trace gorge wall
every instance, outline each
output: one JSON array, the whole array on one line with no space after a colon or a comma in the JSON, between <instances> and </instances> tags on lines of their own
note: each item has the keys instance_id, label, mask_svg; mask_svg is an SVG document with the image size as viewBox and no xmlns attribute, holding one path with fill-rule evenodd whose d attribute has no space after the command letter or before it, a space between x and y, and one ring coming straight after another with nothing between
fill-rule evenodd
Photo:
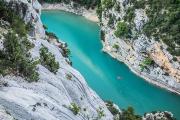
<instances>
[{"instance_id":1,"label":"gorge wall","mask_svg":"<svg viewBox=\"0 0 180 120\"><path fill-rule=\"evenodd\" d=\"M165 88L171 91L180 94L180 59L178 53L179 53L178 46L179 46L178 41L175 45L177 55L173 55L168 51L169 47L167 46L170 44L165 44L161 38L157 38L154 36L147 36L144 31L144 27L149 21L153 22L156 20L152 21L152 19L148 17L148 10L150 9L153 11L150 6L162 4L164 6L171 3L159 3L155 4L148 1L124 0L102 0L100 5L98 9L100 12L101 27L103 35L103 51L107 52L113 57L123 62L128 65L131 70L148 81L149 82L161 87ZM118 35L118 24L124 25L127 29L126 33L119 33L119 37L116 33L116 31ZM121 26L119 25L121 30L126 30ZM164 15L164 13L159 13L160 15ZM173 3L177 5L180 3ZM155 15L157 11L153 13ZM179 38L176 40L179 41ZM155 17L159 17L158 15ZM148 63L149 60L149 65Z\"/></svg>"},{"instance_id":2,"label":"gorge wall","mask_svg":"<svg viewBox=\"0 0 180 120\"><path fill-rule=\"evenodd\" d=\"M63 44L53 40L46 36L40 17L41 9L41 5L35 0L7 0L13 10L15 11L17 10L22 19L27 23L32 22L33 31L27 36L28 41L34 44L34 47L30 51L31 55L34 60L38 60L40 57L40 50L43 46L47 47L50 52L55 56L55 60L59 63L59 68L56 73L51 72L45 67L41 64L37 64L37 69L39 76L38 82L27 82L24 77L21 77L13 74L9 74L5 76L0 75L0 120L10 120L14 119L23 120L84 120L100 118L106 120L112 120L113 116L112 115L107 108L104 102L87 84L82 75L76 70L70 66L68 62L68 58L64 57L62 48L58 46L63 46ZM5 40L4 36L8 31L8 29L11 29L9 25L4 24L0 27L1 45L1 50L5 49L3 45L3 41ZM5 24L7 22L2 20Z\"/></svg>"}]
</instances>

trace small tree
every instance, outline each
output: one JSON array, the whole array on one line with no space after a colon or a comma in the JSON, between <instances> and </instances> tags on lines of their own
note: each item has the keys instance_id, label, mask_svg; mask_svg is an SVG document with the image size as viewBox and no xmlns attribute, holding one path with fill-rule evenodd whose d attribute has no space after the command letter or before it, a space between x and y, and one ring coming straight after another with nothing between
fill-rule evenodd
<instances>
[{"instance_id":1,"label":"small tree","mask_svg":"<svg viewBox=\"0 0 180 120\"><path fill-rule=\"evenodd\" d=\"M126 111L124 108L120 117L120 120L122 119L123 120L142 120L141 116L137 115L135 115L134 110L132 107L128 107Z\"/></svg>"},{"instance_id":2,"label":"small tree","mask_svg":"<svg viewBox=\"0 0 180 120\"><path fill-rule=\"evenodd\" d=\"M124 37L128 37L129 28L127 24L124 22L118 22L117 25L115 33L114 33L116 37L120 37L118 38Z\"/></svg>"},{"instance_id":3,"label":"small tree","mask_svg":"<svg viewBox=\"0 0 180 120\"><path fill-rule=\"evenodd\" d=\"M112 0L102 0L102 3L103 9L109 9L113 7L114 5L114 1Z\"/></svg>"},{"instance_id":4,"label":"small tree","mask_svg":"<svg viewBox=\"0 0 180 120\"><path fill-rule=\"evenodd\" d=\"M80 111L81 108L75 103L71 103L71 106L70 104L69 109L74 113L72 114L77 115Z\"/></svg>"},{"instance_id":5,"label":"small tree","mask_svg":"<svg viewBox=\"0 0 180 120\"><path fill-rule=\"evenodd\" d=\"M42 46L42 48L40 50L40 60L41 64L47 68L48 70L54 73L56 73L58 71L59 67L59 62L56 62L55 57L51 52L49 52L48 48L44 46Z\"/></svg>"},{"instance_id":6,"label":"small tree","mask_svg":"<svg viewBox=\"0 0 180 120\"><path fill-rule=\"evenodd\" d=\"M149 66L153 64L153 60L149 57L148 57L144 59L139 65L141 69L141 71L142 71Z\"/></svg>"},{"instance_id":7,"label":"small tree","mask_svg":"<svg viewBox=\"0 0 180 120\"><path fill-rule=\"evenodd\" d=\"M117 51L119 49L119 45L115 44L114 43L113 48L115 48Z\"/></svg>"}]
</instances>

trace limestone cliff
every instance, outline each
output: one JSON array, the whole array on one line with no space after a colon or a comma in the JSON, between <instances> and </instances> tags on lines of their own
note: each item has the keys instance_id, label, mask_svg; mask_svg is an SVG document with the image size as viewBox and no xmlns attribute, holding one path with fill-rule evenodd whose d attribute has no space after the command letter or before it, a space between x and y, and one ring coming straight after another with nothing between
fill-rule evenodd
<instances>
[{"instance_id":1,"label":"limestone cliff","mask_svg":"<svg viewBox=\"0 0 180 120\"><path fill-rule=\"evenodd\" d=\"M68 58L63 57L63 51L62 47L63 43L57 42L47 42L51 40L46 35L42 24L40 19L41 7L37 0L6 0L13 10L18 12L22 19L27 23L31 22L33 29L27 37L30 42L34 44L34 47L30 51L32 58L36 59L40 59L40 48L43 46L47 47L50 52L55 56L55 60L58 62L60 67L56 73L50 72L47 68L40 64L37 65L39 77L39 81L29 83L22 77L13 74L9 74L5 76L0 75L0 120L11 120L15 119L22 120L84 120L95 119L112 120L113 118L112 114L108 110L105 104L99 96L89 87L81 74L76 70L70 66L68 62ZM6 26L9 24L5 21L1 21L0 34L0 46L0 50L4 49L3 45L4 35L8 32Z\"/></svg>"},{"instance_id":2,"label":"limestone cliff","mask_svg":"<svg viewBox=\"0 0 180 120\"><path fill-rule=\"evenodd\" d=\"M177 93L180 93L180 65L178 54L174 59L174 56L167 51L167 45L160 39L156 40L155 36L148 37L144 34L143 30L143 26L150 20L147 15L148 5L143 8L139 8L132 2L140 2L139 5L144 6L140 3L144 1L139 0L139 1L133 0L135 1L127 0L109 0L110 3L107 4L108 0L103 0L99 9L103 9L100 16L101 20L101 25L102 33L104 33L103 40L103 50L108 53L115 58L123 62L128 65L131 70L151 83ZM118 37L114 34L117 29L118 22L124 23L130 26L130 30L126 37ZM146 58L152 59L153 64L149 65L142 69L142 65ZM178 45L176 45L177 49L178 51Z\"/></svg>"}]
</instances>

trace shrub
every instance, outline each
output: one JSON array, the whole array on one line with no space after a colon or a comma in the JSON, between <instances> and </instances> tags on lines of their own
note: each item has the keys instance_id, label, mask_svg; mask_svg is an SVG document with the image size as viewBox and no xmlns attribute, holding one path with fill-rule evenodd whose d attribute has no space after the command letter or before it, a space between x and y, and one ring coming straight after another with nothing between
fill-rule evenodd
<instances>
[{"instance_id":1,"label":"shrub","mask_svg":"<svg viewBox=\"0 0 180 120\"><path fill-rule=\"evenodd\" d=\"M119 114L119 110L115 108L112 101L107 101L106 104L107 107L110 112L114 115L115 115Z\"/></svg>"},{"instance_id":2,"label":"shrub","mask_svg":"<svg viewBox=\"0 0 180 120\"><path fill-rule=\"evenodd\" d=\"M141 116L137 115L134 113L134 109L132 107L128 107L127 110L123 109L122 112L121 117L120 115L120 120L122 119L123 120L142 120Z\"/></svg>"},{"instance_id":3,"label":"shrub","mask_svg":"<svg viewBox=\"0 0 180 120\"><path fill-rule=\"evenodd\" d=\"M105 116L104 111L100 106L99 109L97 109L98 116L97 119L100 119Z\"/></svg>"},{"instance_id":4,"label":"shrub","mask_svg":"<svg viewBox=\"0 0 180 120\"><path fill-rule=\"evenodd\" d=\"M98 17L100 20L101 22L102 16L102 12L103 10L101 4L99 4L96 10L96 12L98 16Z\"/></svg>"},{"instance_id":5,"label":"shrub","mask_svg":"<svg viewBox=\"0 0 180 120\"><path fill-rule=\"evenodd\" d=\"M69 109L74 113L72 114L77 115L80 111L81 108L75 103L71 103L71 106L70 104Z\"/></svg>"},{"instance_id":6,"label":"shrub","mask_svg":"<svg viewBox=\"0 0 180 120\"><path fill-rule=\"evenodd\" d=\"M129 30L128 25L124 22L118 22L117 25L115 33L114 33L116 37L122 38L123 37L127 38L129 35L128 34Z\"/></svg>"},{"instance_id":7,"label":"shrub","mask_svg":"<svg viewBox=\"0 0 180 120\"><path fill-rule=\"evenodd\" d=\"M40 61L43 66L44 66L50 71L54 73L56 73L58 71L59 67L59 63L55 61L55 56L50 52L49 52L47 47L43 46L42 47L40 50Z\"/></svg>"},{"instance_id":8,"label":"shrub","mask_svg":"<svg viewBox=\"0 0 180 120\"><path fill-rule=\"evenodd\" d=\"M135 16L134 9L133 7L129 7L126 12L126 14L124 18L125 21L132 22L133 21Z\"/></svg>"},{"instance_id":9,"label":"shrub","mask_svg":"<svg viewBox=\"0 0 180 120\"><path fill-rule=\"evenodd\" d=\"M54 39L58 39L58 38L54 33L46 31L47 32L45 32L47 36Z\"/></svg>"},{"instance_id":10,"label":"shrub","mask_svg":"<svg viewBox=\"0 0 180 120\"><path fill-rule=\"evenodd\" d=\"M114 18L111 13L109 16L108 26L112 28L114 28Z\"/></svg>"},{"instance_id":11,"label":"shrub","mask_svg":"<svg viewBox=\"0 0 180 120\"><path fill-rule=\"evenodd\" d=\"M28 31L28 27L29 28L24 22L16 12L11 8L11 4L14 4L10 2L11 3L7 3L3 0L1 0L0 3L0 13L1 13L0 15L0 19L3 19L4 21L8 21L10 24L13 30L21 37L26 36Z\"/></svg>"},{"instance_id":12,"label":"shrub","mask_svg":"<svg viewBox=\"0 0 180 120\"><path fill-rule=\"evenodd\" d=\"M114 48L118 50L119 49L119 45L115 44L114 43L113 48Z\"/></svg>"},{"instance_id":13,"label":"shrub","mask_svg":"<svg viewBox=\"0 0 180 120\"><path fill-rule=\"evenodd\" d=\"M101 40L105 41L105 33L102 29L101 32Z\"/></svg>"},{"instance_id":14,"label":"shrub","mask_svg":"<svg viewBox=\"0 0 180 120\"><path fill-rule=\"evenodd\" d=\"M114 7L116 11L120 12L121 10L120 3L117 2L115 5L115 7Z\"/></svg>"},{"instance_id":15,"label":"shrub","mask_svg":"<svg viewBox=\"0 0 180 120\"><path fill-rule=\"evenodd\" d=\"M172 60L174 61L177 61L177 58L175 57L174 56Z\"/></svg>"},{"instance_id":16,"label":"shrub","mask_svg":"<svg viewBox=\"0 0 180 120\"><path fill-rule=\"evenodd\" d=\"M109 9L113 7L114 5L114 1L112 0L102 0L102 5L103 9Z\"/></svg>"},{"instance_id":17,"label":"shrub","mask_svg":"<svg viewBox=\"0 0 180 120\"><path fill-rule=\"evenodd\" d=\"M139 63L141 64L139 65L142 71L146 68L154 63L154 61L149 57L145 58L142 62L143 63Z\"/></svg>"},{"instance_id":18,"label":"shrub","mask_svg":"<svg viewBox=\"0 0 180 120\"><path fill-rule=\"evenodd\" d=\"M148 7L150 8L146 10L149 20L145 25L143 30L147 36L153 36L158 40L162 40L167 46L168 44L168 48L167 50L173 55L179 56L180 54L180 50L178 49L180 44L180 41L179 36L180 38L179 32L179 28L180 20L179 22L180 16L179 17L180 12L179 9L180 1L176 0L149 0L151 1L147 1L146 5L150 6Z\"/></svg>"},{"instance_id":19,"label":"shrub","mask_svg":"<svg viewBox=\"0 0 180 120\"><path fill-rule=\"evenodd\" d=\"M67 47L63 49L64 51L64 55L65 57L69 57L71 54L70 48L69 50Z\"/></svg>"},{"instance_id":20,"label":"shrub","mask_svg":"<svg viewBox=\"0 0 180 120\"><path fill-rule=\"evenodd\" d=\"M69 81L70 80L72 79L72 75L68 73L67 72L66 77Z\"/></svg>"},{"instance_id":21,"label":"shrub","mask_svg":"<svg viewBox=\"0 0 180 120\"><path fill-rule=\"evenodd\" d=\"M1 52L3 53L1 61L1 67L2 65L3 67L4 70L8 71L12 71L14 73L18 73L23 76L27 78L27 80L31 82L33 81L37 81L39 79L39 75L36 71L36 68L37 62L32 60L31 61L30 54L28 51L30 49L27 43L29 43L27 39L19 38L18 37L14 32L9 32L5 35L4 46L5 50ZM2 63L5 63L4 66ZM5 62L6 60L6 63Z\"/></svg>"}]
</instances>

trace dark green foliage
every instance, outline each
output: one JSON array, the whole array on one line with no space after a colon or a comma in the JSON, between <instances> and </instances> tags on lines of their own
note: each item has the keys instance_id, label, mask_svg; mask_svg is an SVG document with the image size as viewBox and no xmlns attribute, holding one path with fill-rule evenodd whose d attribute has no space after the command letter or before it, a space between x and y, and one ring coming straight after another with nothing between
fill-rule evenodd
<instances>
[{"instance_id":1,"label":"dark green foliage","mask_svg":"<svg viewBox=\"0 0 180 120\"><path fill-rule=\"evenodd\" d=\"M26 25L23 20L19 17L15 11L11 9L11 4L14 4L10 2L11 3L7 3L2 0L1 2L0 0L0 19L3 19L4 21L8 21L10 24L13 30L16 31L17 35L18 33L20 37L26 36L26 35L28 32L29 28L29 24Z\"/></svg>"},{"instance_id":2,"label":"dark green foliage","mask_svg":"<svg viewBox=\"0 0 180 120\"><path fill-rule=\"evenodd\" d=\"M156 40L161 40L166 44L168 45L168 49L167 50L172 54L178 56L180 56L180 48L179 50L180 42L180 6L180 1L178 0L149 0L148 2L147 0L147 5L149 5L149 9L146 10L146 12L149 18L149 22L144 26L144 31L148 37L149 36L153 35L154 36Z\"/></svg>"},{"instance_id":3,"label":"dark green foliage","mask_svg":"<svg viewBox=\"0 0 180 120\"><path fill-rule=\"evenodd\" d=\"M146 68L154 63L154 62L150 57L146 57L148 58L145 58L139 66L140 66L142 71Z\"/></svg>"},{"instance_id":4,"label":"dark green foliage","mask_svg":"<svg viewBox=\"0 0 180 120\"><path fill-rule=\"evenodd\" d=\"M138 115L136 115L133 108L131 107L126 108L128 109L122 109L122 112L119 111L113 104L113 102L109 101L107 101L106 104L107 107L110 112L115 116L119 116L119 119L115 119L118 120L142 120L142 116Z\"/></svg>"},{"instance_id":5,"label":"dark green foliage","mask_svg":"<svg viewBox=\"0 0 180 120\"><path fill-rule=\"evenodd\" d=\"M118 50L119 49L119 45L115 44L114 43L113 48L114 48Z\"/></svg>"},{"instance_id":6,"label":"dark green foliage","mask_svg":"<svg viewBox=\"0 0 180 120\"><path fill-rule=\"evenodd\" d=\"M47 26L43 24L43 28L46 30L49 28Z\"/></svg>"},{"instance_id":7,"label":"dark green foliage","mask_svg":"<svg viewBox=\"0 0 180 120\"><path fill-rule=\"evenodd\" d=\"M111 14L109 16L108 26L112 28L114 28L114 21L115 17Z\"/></svg>"},{"instance_id":8,"label":"dark green foliage","mask_svg":"<svg viewBox=\"0 0 180 120\"><path fill-rule=\"evenodd\" d=\"M122 114L120 116L120 120L142 120L141 116L137 115L134 113L134 109L132 107L128 107L127 110L123 109Z\"/></svg>"},{"instance_id":9,"label":"dark green foliage","mask_svg":"<svg viewBox=\"0 0 180 120\"><path fill-rule=\"evenodd\" d=\"M113 7L114 5L114 1L112 0L102 0L102 5L103 9L109 9Z\"/></svg>"},{"instance_id":10,"label":"dark green foliage","mask_svg":"<svg viewBox=\"0 0 180 120\"><path fill-rule=\"evenodd\" d=\"M40 61L43 66L44 66L50 71L54 73L56 73L58 71L59 67L59 63L57 61L56 63L55 56L50 52L49 52L47 47L43 46L42 47L40 50Z\"/></svg>"},{"instance_id":11,"label":"dark green foliage","mask_svg":"<svg viewBox=\"0 0 180 120\"><path fill-rule=\"evenodd\" d=\"M105 41L105 33L102 29L101 32L101 40Z\"/></svg>"},{"instance_id":12,"label":"dark green foliage","mask_svg":"<svg viewBox=\"0 0 180 120\"><path fill-rule=\"evenodd\" d=\"M74 113L72 114L76 115L80 112L81 108L75 103L71 103L71 106L70 104L69 109Z\"/></svg>"},{"instance_id":13,"label":"dark green foliage","mask_svg":"<svg viewBox=\"0 0 180 120\"><path fill-rule=\"evenodd\" d=\"M47 36L54 39L58 39L58 38L54 33L46 31L47 32L45 32Z\"/></svg>"},{"instance_id":14,"label":"dark green foliage","mask_svg":"<svg viewBox=\"0 0 180 120\"><path fill-rule=\"evenodd\" d=\"M101 1L99 0L38 0L42 3L43 2L54 3L58 3L62 2L66 4L70 3L71 1L75 1L73 2L77 5L76 3L78 3L78 5L82 5L86 7L87 9L92 8L93 8Z\"/></svg>"},{"instance_id":15,"label":"dark green foliage","mask_svg":"<svg viewBox=\"0 0 180 120\"><path fill-rule=\"evenodd\" d=\"M135 15L134 11L134 7L129 7L126 12L126 14L124 18L124 20L130 22L130 23L133 22Z\"/></svg>"},{"instance_id":16,"label":"dark green foliage","mask_svg":"<svg viewBox=\"0 0 180 120\"><path fill-rule=\"evenodd\" d=\"M175 57L173 57L173 61L177 61L177 58Z\"/></svg>"},{"instance_id":17,"label":"dark green foliage","mask_svg":"<svg viewBox=\"0 0 180 120\"><path fill-rule=\"evenodd\" d=\"M129 29L128 25L124 22L119 22L118 21L116 30L114 34L117 36L115 37L124 38L122 37L128 38L129 36Z\"/></svg>"},{"instance_id":18,"label":"dark green foliage","mask_svg":"<svg viewBox=\"0 0 180 120\"><path fill-rule=\"evenodd\" d=\"M13 32L7 32L9 33L5 35L4 46L5 50L3 51L1 51L1 57L0 61L1 69L1 74L3 74L5 75L11 72L11 73L18 74L18 75L26 77L26 78L29 82L36 81L39 79L39 75L36 71L37 60L35 63L32 59L31 61L30 55L28 52L31 47L27 45L31 45L31 43L25 38L21 38L17 37L17 35Z\"/></svg>"},{"instance_id":19,"label":"dark green foliage","mask_svg":"<svg viewBox=\"0 0 180 120\"><path fill-rule=\"evenodd\" d=\"M115 115L119 114L119 110L115 108L112 101L107 101L106 104L107 107L110 112L114 115Z\"/></svg>"},{"instance_id":20,"label":"dark green foliage","mask_svg":"<svg viewBox=\"0 0 180 120\"><path fill-rule=\"evenodd\" d=\"M144 9L145 7L146 0L133 0L134 4L134 8L138 9L142 9L140 8Z\"/></svg>"},{"instance_id":21,"label":"dark green foliage","mask_svg":"<svg viewBox=\"0 0 180 120\"><path fill-rule=\"evenodd\" d=\"M100 20L101 22L102 14L103 11L102 6L100 2L97 7L96 12L98 16L98 17Z\"/></svg>"},{"instance_id":22,"label":"dark green foliage","mask_svg":"<svg viewBox=\"0 0 180 120\"><path fill-rule=\"evenodd\" d=\"M64 55L65 57L69 57L71 54L71 53L70 49L66 48L64 50Z\"/></svg>"},{"instance_id":23,"label":"dark green foliage","mask_svg":"<svg viewBox=\"0 0 180 120\"><path fill-rule=\"evenodd\" d=\"M120 12L121 10L120 3L116 2L114 7L116 11Z\"/></svg>"},{"instance_id":24,"label":"dark green foliage","mask_svg":"<svg viewBox=\"0 0 180 120\"><path fill-rule=\"evenodd\" d=\"M12 30L11 33L9 30L8 32L5 36L4 34L5 39L3 43L4 43L4 50L2 51L0 51L1 56L0 59L0 74L1 74L5 75L11 73L25 77L29 82L36 81L39 79L39 75L36 71L36 69L37 61L34 62L31 58L30 53L29 54L28 50L35 46L30 42L29 41L26 36L31 26L30 22L26 25L23 20L19 17L15 11L10 8L14 5L16 8L17 6L12 2L7 3L3 1L0 1L0 19L2 19L10 23L10 26ZM26 6L24 5L22 5L25 10Z\"/></svg>"},{"instance_id":25,"label":"dark green foliage","mask_svg":"<svg viewBox=\"0 0 180 120\"><path fill-rule=\"evenodd\" d=\"M105 116L104 111L100 106L99 109L96 110L98 114L97 119L97 120L100 119Z\"/></svg>"}]
</instances>

